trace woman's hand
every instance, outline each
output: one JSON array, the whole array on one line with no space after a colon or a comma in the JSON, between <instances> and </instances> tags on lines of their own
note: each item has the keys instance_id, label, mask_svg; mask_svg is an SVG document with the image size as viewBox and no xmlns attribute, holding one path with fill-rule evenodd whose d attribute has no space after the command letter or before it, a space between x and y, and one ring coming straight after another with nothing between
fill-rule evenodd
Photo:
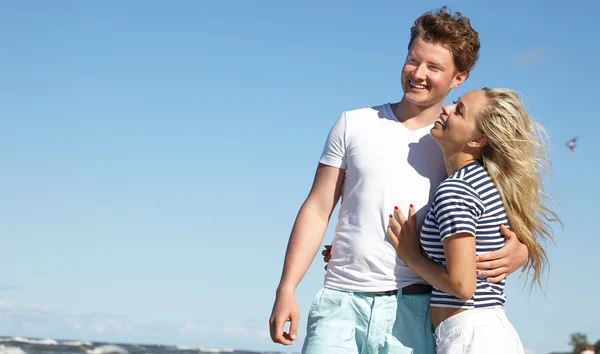
<instances>
[{"instance_id":1,"label":"woman's hand","mask_svg":"<svg viewBox=\"0 0 600 354\"><path fill-rule=\"evenodd\" d=\"M397 207L395 207L394 215L390 214L390 222L387 228L387 234L398 255L407 266L410 266L416 258L421 256L421 250L420 239L417 226L416 213L414 206L411 203L409 210L409 219L407 220L401 210Z\"/></svg>"}]
</instances>

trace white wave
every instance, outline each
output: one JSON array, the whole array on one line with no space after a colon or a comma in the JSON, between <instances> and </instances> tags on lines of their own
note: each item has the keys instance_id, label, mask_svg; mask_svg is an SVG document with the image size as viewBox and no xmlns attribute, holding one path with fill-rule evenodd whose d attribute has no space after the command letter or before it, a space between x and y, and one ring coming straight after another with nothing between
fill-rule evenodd
<instances>
[{"instance_id":1,"label":"white wave","mask_svg":"<svg viewBox=\"0 0 600 354\"><path fill-rule=\"evenodd\" d=\"M83 346L92 346L93 344L92 342L88 341L63 341L59 342L60 345L71 346L76 346L74 347Z\"/></svg>"},{"instance_id":2,"label":"white wave","mask_svg":"<svg viewBox=\"0 0 600 354\"><path fill-rule=\"evenodd\" d=\"M197 350L200 348L196 347L182 345L178 345L174 347L178 350L185 350L189 351L193 350Z\"/></svg>"},{"instance_id":3,"label":"white wave","mask_svg":"<svg viewBox=\"0 0 600 354\"><path fill-rule=\"evenodd\" d=\"M21 348L15 347L8 347L4 345L0 345L0 354L26 354Z\"/></svg>"},{"instance_id":4,"label":"white wave","mask_svg":"<svg viewBox=\"0 0 600 354\"><path fill-rule=\"evenodd\" d=\"M233 353L234 351L235 350L231 349L205 348L192 346L178 345L174 347L178 350L185 351L198 351L201 353Z\"/></svg>"},{"instance_id":5,"label":"white wave","mask_svg":"<svg viewBox=\"0 0 600 354\"><path fill-rule=\"evenodd\" d=\"M119 346L115 345L103 345L96 348L90 349L85 352L88 354L129 354L127 350Z\"/></svg>"},{"instance_id":6,"label":"white wave","mask_svg":"<svg viewBox=\"0 0 600 354\"><path fill-rule=\"evenodd\" d=\"M8 341L23 343L29 344L50 345L57 345L58 343L56 340L52 339L31 339L19 337L12 337L8 338L4 338L0 339L0 341L5 342L10 342Z\"/></svg>"}]
</instances>

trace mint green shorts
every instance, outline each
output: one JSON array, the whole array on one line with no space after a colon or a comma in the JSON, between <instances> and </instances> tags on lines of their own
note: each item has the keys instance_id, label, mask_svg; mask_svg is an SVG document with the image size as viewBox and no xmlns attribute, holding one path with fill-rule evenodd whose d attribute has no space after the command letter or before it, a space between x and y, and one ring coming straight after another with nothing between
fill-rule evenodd
<instances>
[{"instance_id":1,"label":"mint green shorts","mask_svg":"<svg viewBox=\"0 0 600 354\"><path fill-rule=\"evenodd\" d=\"M364 293L356 293L323 288L316 295L308 315L306 335L302 350L302 354L435 354L436 350L429 308L431 295L375 295Z\"/></svg>"}]
</instances>

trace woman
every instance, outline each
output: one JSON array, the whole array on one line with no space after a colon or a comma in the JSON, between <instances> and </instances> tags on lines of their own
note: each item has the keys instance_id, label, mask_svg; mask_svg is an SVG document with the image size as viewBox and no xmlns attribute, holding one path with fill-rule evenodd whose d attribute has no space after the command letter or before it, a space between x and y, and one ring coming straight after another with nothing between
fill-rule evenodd
<instances>
[{"instance_id":1,"label":"woman","mask_svg":"<svg viewBox=\"0 0 600 354\"><path fill-rule=\"evenodd\" d=\"M539 166L547 161L543 148L542 128L530 119L517 95L510 90L485 88L466 94L452 105L446 106L431 131L442 150L449 178L440 184L418 237L416 213L411 204L408 221L397 206L387 231L391 241L401 259L420 276L434 287L430 307L437 345L437 353L523 353L524 349L518 335L504 313L504 281L497 284L487 283L484 278L476 276L476 256L503 247L504 239L499 230L502 225L510 227L528 248L530 254L525 268L533 273L533 281L541 286L541 274L547 262L547 256L539 241L543 239L553 240L547 221L559 220L544 203L544 193Z\"/></svg>"}]
</instances>

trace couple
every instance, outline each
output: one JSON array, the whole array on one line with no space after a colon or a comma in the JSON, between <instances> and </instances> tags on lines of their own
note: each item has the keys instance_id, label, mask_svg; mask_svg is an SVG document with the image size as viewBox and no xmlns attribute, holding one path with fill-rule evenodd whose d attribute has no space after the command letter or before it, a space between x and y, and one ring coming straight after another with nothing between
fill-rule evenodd
<instances>
[{"instance_id":1,"label":"couple","mask_svg":"<svg viewBox=\"0 0 600 354\"><path fill-rule=\"evenodd\" d=\"M523 353L521 340L504 313L504 278L522 266L533 273L533 279L538 283L547 258L538 238L552 238L546 222L556 217L543 203L543 186L538 168L545 160L539 126L529 118L518 96L510 90L486 88L469 92L450 105L442 106L447 94L466 80L479 55L479 40L468 19L459 13L451 14L445 8L419 16L411 30L408 51L401 75L403 95L401 102L343 112L329 132L310 193L300 209L289 240L283 270L270 320L270 331L273 342L289 345L297 338L300 313L294 292L318 251L334 208L342 196L336 230L331 249L325 252L328 263L324 286L315 297L308 314L307 331L302 352L308 354L351 353ZM289 332L284 331L285 322L290 322Z\"/></svg>"}]
</instances>

